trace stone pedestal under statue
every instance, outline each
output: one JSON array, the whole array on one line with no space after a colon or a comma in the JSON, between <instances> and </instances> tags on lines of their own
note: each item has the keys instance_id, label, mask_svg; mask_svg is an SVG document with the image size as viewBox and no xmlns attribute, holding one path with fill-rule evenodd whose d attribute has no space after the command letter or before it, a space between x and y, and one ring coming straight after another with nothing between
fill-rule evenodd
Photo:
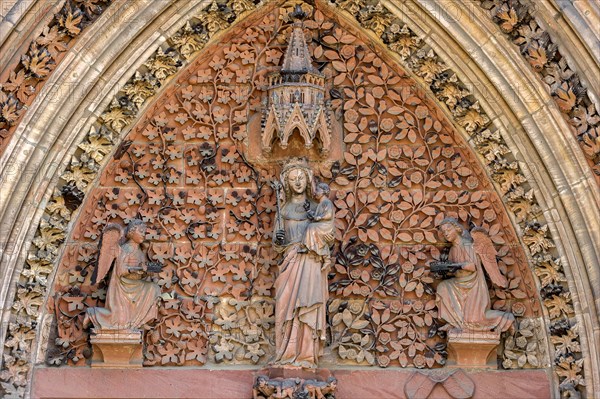
<instances>
[{"instance_id":1,"label":"stone pedestal under statue","mask_svg":"<svg viewBox=\"0 0 600 399\"><path fill-rule=\"evenodd\" d=\"M142 335L141 331L129 330L100 330L96 331L92 330L91 342L93 351L91 367L96 368L141 368L143 364L142 341Z\"/></svg>"},{"instance_id":2,"label":"stone pedestal under statue","mask_svg":"<svg viewBox=\"0 0 600 399\"><path fill-rule=\"evenodd\" d=\"M448 331L448 354L447 365L459 367L497 368L497 350L500 340L500 332L490 331L465 331L455 329Z\"/></svg>"}]
</instances>

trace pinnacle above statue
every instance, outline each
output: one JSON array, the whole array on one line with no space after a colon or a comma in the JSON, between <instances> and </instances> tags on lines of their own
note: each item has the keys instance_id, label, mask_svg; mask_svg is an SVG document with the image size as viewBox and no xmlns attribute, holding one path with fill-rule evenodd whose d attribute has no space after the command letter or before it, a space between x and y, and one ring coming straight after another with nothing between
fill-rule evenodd
<instances>
[{"instance_id":1,"label":"pinnacle above statue","mask_svg":"<svg viewBox=\"0 0 600 399\"><path fill-rule=\"evenodd\" d=\"M304 20L307 16L306 12L302 9L301 3L297 3L294 9L289 15L293 20L297 20L299 21Z\"/></svg>"},{"instance_id":2,"label":"pinnacle above statue","mask_svg":"<svg viewBox=\"0 0 600 399\"><path fill-rule=\"evenodd\" d=\"M276 142L283 150L288 147L291 137L297 132L302 139L305 148L312 148L316 143L322 156L329 155L331 144L331 118L330 103L326 98L324 75L313 66L312 59L302 27L302 20L306 15L298 4L295 11L289 14L295 21L288 40L288 45L280 71L269 75L268 95L264 100L261 141L263 155L270 155Z\"/></svg>"}]
</instances>

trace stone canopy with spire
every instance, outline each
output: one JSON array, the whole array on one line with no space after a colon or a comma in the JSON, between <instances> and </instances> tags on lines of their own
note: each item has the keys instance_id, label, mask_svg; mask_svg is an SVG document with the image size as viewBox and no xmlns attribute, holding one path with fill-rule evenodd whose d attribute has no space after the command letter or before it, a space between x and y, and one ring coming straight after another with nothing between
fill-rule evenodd
<instances>
[{"instance_id":1,"label":"stone canopy with spire","mask_svg":"<svg viewBox=\"0 0 600 399\"><path fill-rule=\"evenodd\" d=\"M325 100L325 77L312 65L312 61L303 31L303 19L306 15L298 4L290 16L294 21L292 31L288 40L288 46L280 72L272 74L268 77L269 81L268 95L264 102L261 142L263 153L267 154L271 153L274 144L278 141L281 148L286 149L290 139L297 130L306 148L311 148L316 142L322 155L326 155L330 152L331 140L331 134L329 102Z\"/></svg>"}]
</instances>

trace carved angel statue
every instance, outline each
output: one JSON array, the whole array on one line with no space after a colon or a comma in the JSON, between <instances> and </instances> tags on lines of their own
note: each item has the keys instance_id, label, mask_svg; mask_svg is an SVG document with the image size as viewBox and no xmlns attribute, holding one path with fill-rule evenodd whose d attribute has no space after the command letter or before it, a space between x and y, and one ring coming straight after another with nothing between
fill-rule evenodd
<instances>
[{"instance_id":1,"label":"carved angel statue","mask_svg":"<svg viewBox=\"0 0 600 399\"><path fill-rule=\"evenodd\" d=\"M109 283L104 307L96 307L88 308L84 321L84 328L91 324L98 330L126 330L135 331L157 316L157 299L160 295L160 288L155 283L147 280L148 272L159 272L162 265L147 261L147 257L140 247L145 238L146 226L141 220L132 220L125 230L124 237L122 227L116 224L109 224L104 228L100 244L100 252L97 265L92 275L92 285L105 278L112 267L112 272Z\"/></svg>"},{"instance_id":2,"label":"carved angel statue","mask_svg":"<svg viewBox=\"0 0 600 399\"><path fill-rule=\"evenodd\" d=\"M488 289L483 269L487 272L493 284L502 287L506 287L508 283L505 277L501 274L496 259L497 253L491 240L485 231L479 228L474 228L470 233L462 227L455 218L446 218L440 225L440 229L444 238L452 244L450 250L446 264L447 268L456 269L454 277L443 281L437 286L436 299L440 317L452 327L462 331L486 331L495 330L500 332L508 330L514 322L514 316L510 313L491 309ZM432 267L442 268L444 264L438 263Z\"/></svg>"}]
</instances>

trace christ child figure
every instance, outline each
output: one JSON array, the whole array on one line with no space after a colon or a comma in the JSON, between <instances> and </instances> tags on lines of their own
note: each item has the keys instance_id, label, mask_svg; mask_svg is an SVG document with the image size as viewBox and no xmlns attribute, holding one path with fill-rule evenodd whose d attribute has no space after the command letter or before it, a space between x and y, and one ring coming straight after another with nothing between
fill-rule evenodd
<instances>
[{"instance_id":1,"label":"christ child figure","mask_svg":"<svg viewBox=\"0 0 600 399\"><path fill-rule=\"evenodd\" d=\"M308 212L308 217L311 222L306 229L302 244L302 248L298 251L301 253L312 252L323 258L323 270L329 266L331 262L330 246L334 240L334 220L335 212L334 205L328 197L330 193L330 187L325 183L319 183L315 189L315 198L318 202L316 209Z\"/></svg>"}]
</instances>

